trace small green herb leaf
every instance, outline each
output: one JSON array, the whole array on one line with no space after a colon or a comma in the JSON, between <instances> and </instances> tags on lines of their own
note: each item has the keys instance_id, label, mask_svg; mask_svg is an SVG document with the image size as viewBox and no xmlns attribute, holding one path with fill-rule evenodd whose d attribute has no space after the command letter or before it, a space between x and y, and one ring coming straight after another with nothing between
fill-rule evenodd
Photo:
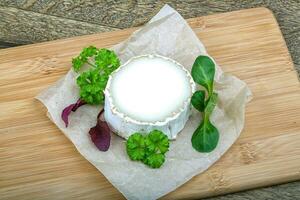
<instances>
[{"instance_id":1,"label":"small green herb leaf","mask_svg":"<svg viewBox=\"0 0 300 200\"><path fill-rule=\"evenodd\" d=\"M217 103L218 97L217 93L213 92L214 79L215 71L215 65L212 59L207 56L201 56L203 55L197 57L193 65L191 74L195 82L199 84L204 87L207 91L207 98L205 91L196 91L193 95L191 101L192 105L199 111L202 112L203 119L199 127L195 131L191 139L192 144L193 148L200 152L210 152L215 149L218 143L219 137L219 133L216 127L211 123L209 118L215 107Z\"/></svg>"},{"instance_id":2,"label":"small green herb leaf","mask_svg":"<svg viewBox=\"0 0 300 200\"><path fill-rule=\"evenodd\" d=\"M191 99L191 102L192 104L198 111L203 112L205 107L205 91L201 90L197 91L193 94L193 95Z\"/></svg>"},{"instance_id":3,"label":"small green herb leaf","mask_svg":"<svg viewBox=\"0 0 300 200\"><path fill-rule=\"evenodd\" d=\"M206 121L206 122L203 120L200 126L197 128L192 137L192 144L193 148L200 152L204 152L206 153L210 152L215 149L218 143L219 137L219 133L217 129L214 125L213 126L209 120Z\"/></svg>"},{"instance_id":4,"label":"small green herb leaf","mask_svg":"<svg viewBox=\"0 0 300 200\"><path fill-rule=\"evenodd\" d=\"M147 136L145 140L146 145L149 152L157 153L161 153L163 154L168 151L169 145L169 141L167 136L160 131L158 130L152 130Z\"/></svg>"},{"instance_id":5,"label":"small green herb leaf","mask_svg":"<svg viewBox=\"0 0 300 200\"><path fill-rule=\"evenodd\" d=\"M117 56L113 51L106 49L97 49L94 45L83 49L79 56L75 57L72 61L74 69L77 73L86 62L93 67L80 74L77 79L77 84L80 89L80 99L89 104L93 104L95 105L104 103L104 94L103 92L106 86L108 79L109 75L116 69L120 66L120 61ZM93 59L91 63L90 61Z\"/></svg>"},{"instance_id":6,"label":"small green herb leaf","mask_svg":"<svg viewBox=\"0 0 300 200\"><path fill-rule=\"evenodd\" d=\"M169 141L166 135L162 133L163 132L157 130L153 130L146 136L144 136L139 133L135 133L129 137L126 144L127 152L127 153L131 159L131 160L140 161L152 168L158 168L164 163L165 159L165 154L168 150L169 146Z\"/></svg>"},{"instance_id":7,"label":"small green herb leaf","mask_svg":"<svg viewBox=\"0 0 300 200\"><path fill-rule=\"evenodd\" d=\"M152 154L146 158L143 162L147 165L152 168L157 168L161 167L164 162L165 162L165 158L164 154L160 153L156 154Z\"/></svg>"},{"instance_id":8,"label":"small green herb leaf","mask_svg":"<svg viewBox=\"0 0 300 200\"><path fill-rule=\"evenodd\" d=\"M105 88L107 83L108 77L109 76L100 75L99 70L95 69L91 69L87 71L82 73L77 79L77 84L80 88L80 98L84 101L89 104L102 104L104 101L104 95L103 91Z\"/></svg>"},{"instance_id":9,"label":"small green herb leaf","mask_svg":"<svg viewBox=\"0 0 300 200\"><path fill-rule=\"evenodd\" d=\"M120 66L120 61L114 51L113 51L106 49L100 49L95 57L95 63L97 67L103 70L104 74L108 75Z\"/></svg>"},{"instance_id":10,"label":"small green herb leaf","mask_svg":"<svg viewBox=\"0 0 300 200\"><path fill-rule=\"evenodd\" d=\"M129 156L131 160L133 160L140 161L144 159L145 155L145 143L144 138L141 134L137 133L135 133L129 137L126 144L127 153Z\"/></svg>"},{"instance_id":11,"label":"small green herb leaf","mask_svg":"<svg viewBox=\"0 0 300 200\"><path fill-rule=\"evenodd\" d=\"M88 59L89 58L97 54L97 48L93 46L89 46L89 47L84 48L80 54L80 55L72 59L72 62L73 68L75 72L79 72L79 71L84 64L87 63Z\"/></svg>"},{"instance_id":12,"label":"small green herb leaf","mask_svg":"<svg viewBox=\"0 0 300 200\"><path fill-rule=\"evenodd\" d=\"M191 73L193 78L195 82L201 85L207 89L209 96L212 94L213 90L213 84L215 72L215 65L213 61L207 56L202 56L202 55L197 57L193 65Z\"/></svg>"},{"instance_id":13,"label":"small green herb leaf","mask_svg":"<svg viewBox=\"0 0 300 200\"><path fill-rule=\"evenodd\" d=\"M209 99L205 108L205 114L209 116L210 116L210 115L214 109L217 103L218 99L218 94L214 92Z\"/></svg>"}]
</instances>

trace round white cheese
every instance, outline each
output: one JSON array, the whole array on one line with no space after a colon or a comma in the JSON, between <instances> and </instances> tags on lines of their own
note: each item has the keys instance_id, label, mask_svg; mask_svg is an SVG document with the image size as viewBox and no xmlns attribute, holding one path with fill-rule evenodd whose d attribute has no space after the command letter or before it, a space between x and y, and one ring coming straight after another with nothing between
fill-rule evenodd
<instances>
[{"instance_id":1,"label":"round white cheese","mask_svg":"<svg viewBox=\"0 0 300 200\"><path fill-rule=\"evenodd\" d=\"M190 99L195 89L195 85L188 71L182 65L171 59L157 55L145 55L134 57L124 64L110 76L105 92L105 111L104 116L107 122L115 133L127 139L132 133L139 132L145 134L155 129L160 130L166 134L171 139L175 139L177 134L182 130L190 114Z\"/></svg>"}]
</instances>

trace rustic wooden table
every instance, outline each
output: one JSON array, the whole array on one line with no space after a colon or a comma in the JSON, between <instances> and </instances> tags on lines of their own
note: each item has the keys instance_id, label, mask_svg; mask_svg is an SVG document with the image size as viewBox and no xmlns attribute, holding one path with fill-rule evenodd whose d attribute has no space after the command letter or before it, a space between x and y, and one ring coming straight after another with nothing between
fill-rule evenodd
<instances>
[{"instance_id":1,"label":"rustic wooden table","mask_svg":"<svg viewBox=\"0 0 300 200\"><path fill-rule=\"evenodd\" d=\"M166 2L176 9L182 14L184 18L190 18L199 16L248 8L264 6L272 10L279 23L296 68L300 74L300 25L299 21L300 17L300 0L275 1L267 0L241 1L230 0L224 1L213 0L199 1L184 0L172 1L156 1L152 0L144 1L125 1L113 2L115 1L79 0L74 2L70 0L59 1L57 0L48 1L36 0L0 0L0 48L4 48L33 43L75 36L115 30L141 25L148 21ZM300 199L300 182L295 182L276 186L237 193L209 199L227 200L232 199L242 200L243 199L294 199Z\"/></svg>"}]
</instances>

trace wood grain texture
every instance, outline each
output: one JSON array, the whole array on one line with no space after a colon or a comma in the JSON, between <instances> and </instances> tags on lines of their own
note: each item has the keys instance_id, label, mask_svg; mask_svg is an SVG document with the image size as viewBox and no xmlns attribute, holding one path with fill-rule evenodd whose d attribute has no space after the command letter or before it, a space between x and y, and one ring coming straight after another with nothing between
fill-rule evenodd
<instances>
[{"instance_id":1,"label":"wood grain texture","mask_svg":"<svg viewBox=\"0 0 300 200\"><path fill-rule=\"evenodd\" d=\"M300 91L299 82L291 59L276 21L271 12L264 8L259 8L190 19L188 22L207 47L208 51L222 67L224 71L234 74L248 83L254 95L254 99L248 105L246 111L246 126L240 138L220 160L204 173L197 176L176 190L167 195L164 199L177 199L198 198L222 194L291 181L300 180L300 102ZM85 46L93 44L99 47L108 47L125 39L136 29L132 28L125 30L66 39L21 47L12 48L0 51L0 136L0 193L2 199L69 199L73 198L88 199L118 199L122 198L121 194L90 164L80 156L73 146L46 116L46 109L33 97L60 78L71 66L71 58L75 55Z\"/></svg>"},{"instance_id":2,"label":"wood grain texture","mask_svg":"<svg viewBox=\"0 0 300 200\"><path fill-rule=\"evenodd\" d=\"M152 0L130 0L112 1L90 0L80 0L74 1L66 0L62 1L58 0L47 1L41 0L1 0L0 4L3 10L0 10L0 31L0 42L8 42L18 44L25 44L51 40L55 39L81 35L131 27L140 26L149 20L163 5L167 3L177 10L185 18L189 18L218 13L263 6L268 8L273 11L279 23L295 64L296 68L300 74L300 25L299 21L300 15L300 0L256 0L252 1L238 0L203 0L199 1L191 0L166 0L162 1ZM14 25L11 24L13 18Z\"/></svg>"}]
</instances>

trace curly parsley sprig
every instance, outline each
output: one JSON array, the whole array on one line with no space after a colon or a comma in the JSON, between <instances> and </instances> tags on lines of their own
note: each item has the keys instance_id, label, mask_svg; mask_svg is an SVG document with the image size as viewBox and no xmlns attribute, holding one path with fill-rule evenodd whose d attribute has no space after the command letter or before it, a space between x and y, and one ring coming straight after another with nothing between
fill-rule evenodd
<instances>
[{"instance_id":1,"label":"curly parsley sprig","mask_svg":"<svg viewBox=\"0 0 300 200\"><path fill-rule=\"evenodd\" d=\"M116 54L112 51L107 49L98 49L94 46L90 46L83 49L80 54L72 59L72 64L73 70L79 74L76 80L76 82L80 90L80 97L76 103L71 104L63 109L61 117L64 122L66 127L68 127L68 117L71 113L76 111L80 106L87 104L99 105L104 103L104 91L110 74L120 66L120 61ZM99 114L97 118L97 122L96 126L92 127L89 132L92 141L95 145L100 151L107 151L110 145L110 140L111 138L110 133L110 129L108 125L105 121L100 118L103 113L103 108ZM88 65L91 67L83 71L83 66Z\"/></svg>"},{"instance_id":2,"label":"curly parsley sprig","mask_svg":"<svg viewBox=\"0 0 300 200\"><path fill-rule=\"evenodd\" d=\"M76 80L76 82L80 90L80 98L77 103L72 104L65 108L62 113L62 118L65 123L66 127L68 126L68 117L71 112L75 112L79 107L85 104L99 105L104 103L104 91L110 74L120 66L120 61L116 54L112 51L107 49L98 49L94 46L90 46L83 49L80 54L72 59L72 64L73 70L79 74ZM89 68L83 70L83 66L89 66Z\"/></svg>"},{"instance_id":3,"label":"curly parsley sprig","mask_svg":"<svg viewBox=\"0 0 300 200\"><path fill-rule=\"evenodd\" d=\"M89 104L95 104L93 105L103 104L104 100L104 94L103 92L106 86L108 79L109 75L120 66L120 61L117 56L113 51L106 49L97 49L94 45L83 49L79 56L73 58L72 62L74 71L79 72L86 63L92 67L87 71L83 72L78 76L77 80L77 84L80 89L80 98L84 101Z\"/></svg>"},{"instance_id":4,"label":"curly parsley sprig","mask_svg":"<svg viewBox=\"0 0 300 200\"><path fill-rule=\"evenodd\" d=\"M98 69L92 69L85 72L84 72L79 76L78 77L76 82L80 89L80 98L89 104L94 104L99 105L97 104L102 104L104 100L104 96L103 91L105 89L108 78L108 76L101 76Z\"/></svg>"},{"instance_id":5,"label":"curly parsley sprig","mask_svg":"<svg viewBox=\"0 0 300 200\"><path fill-rule=\"evenodd\" d=\"M75 72L79 72L83 65L87 63L88 64L92 66L95 66L89 62L88 59L91 57L96 55L98 50L96 47L92 46L84 48L78 56L72 59L72 62L73 68Z\"/></svg>"},{"instance_id":6,"label":"curly parsley sprig","mask_svg":"<svg viewBox=\"0 0 300 200\"><path fill-rule=\"evenodd\" d=\"M135 133L130 136L127 141L126 146L127 153L131 160L137 161L141 161L145 164L152 168L160 168L164 162L165 160L165 154L169 149L169 141L166 135L161 132L162 131L157 130L153 130L146 136L144 136L139 133Z\"/></svg>"}]
</instances>

